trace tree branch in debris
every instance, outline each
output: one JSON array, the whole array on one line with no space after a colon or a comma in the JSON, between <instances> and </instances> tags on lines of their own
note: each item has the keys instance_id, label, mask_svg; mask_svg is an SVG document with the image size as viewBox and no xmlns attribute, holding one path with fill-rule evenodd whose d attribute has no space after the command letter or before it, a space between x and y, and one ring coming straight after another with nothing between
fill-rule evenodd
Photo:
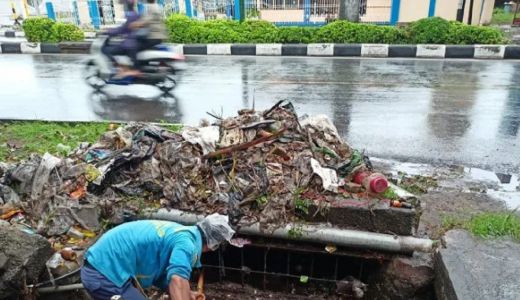
<instances>
[{"instance_id":1,"label":"tree branch in debris","mask_svg":"<svg viewBox=\"0 0 520 300\"><path fill-rule=\"evenodd\" d=\"M202 156L202 158L207 159L230 154L237 151L242 151L262 143L279 138L282 134L286 131L287 127L285 127L280 130L268 136L263 136L257 139L242 144L230 146L225 148L220 149Z\"/></svg>"}]
</instances>

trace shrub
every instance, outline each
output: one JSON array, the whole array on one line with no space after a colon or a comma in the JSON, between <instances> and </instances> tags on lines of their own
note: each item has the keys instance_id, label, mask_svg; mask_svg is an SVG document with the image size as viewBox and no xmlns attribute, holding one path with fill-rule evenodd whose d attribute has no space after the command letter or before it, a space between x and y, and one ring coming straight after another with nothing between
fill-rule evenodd
<instances>
[{"instance_id":1,"label":"shrub","mask_svg":"<svg viewBox=\"0 0 520 300\"><path fill-rule=\"evenodd\" d=\"M50 39L52 41L58 42L65 41L81 41L84 39L84 35L83 31L73 24L61 23L55 23L52 27L52 31Z\"/></svg>"},{"instance_id":2,"label":"shrub","mask_svg":"<svg viewBox=\"0 0 520 300\"><path fill-rule=\"evenodd\" d=\"M308 27L279 27L276 41L279 43L300 43L305 44L313 42L314 36L316 35L317 29Z\"/></svg>"},{"instance_id":3,"label":"shrub","mask_svg":"<svg viewBox=\"0 0 520 300\"><path fill-rule=\"evenodd\" d=\"M387 26L381 26L366 24L351 23L346 21L335 21L319 29L316 36L315 41L318 42L341 43L399 43L404 42L404 34L400 28Z\"/></svg>"},{"instance_id":4,"label":"shrub","mask_svg":"<svg viewBox=\"0 0 520 300\"><path fill-rule=\"evenodd\" d=\"M83 31L73 24L57 23L50 19L41 17L31 18L24 21L23 28L26 37L29 42L51 42L74 41L81 41L84 37Z\"/></svg>"},{"instance_id":5,"label":"shrub","mask_svg":"<svg viewBox=\"0 0 520 300\"><path fill-rule=\"evenodd\" d=\"M251 20L241 23L229 20L218 20L202 21L191 19L183 15L174 14L168 17L166 22L170 35L170 41L176 43L310 43L314 42L321 43L386 43L390 44L409 43L432 44L495 44L505 42L503 34L497 29L487 27L471 26L456 22L450 22L438 17L425 19L415 22L404 28L366 24L352 23L345 21L335 21L320 28L302 27L277 27L267 21Z\"/></svg>"},{"instance_id":6,"label":"shrub","mask_svg":"<svg viewBox=\"0 0 520 300\"><path fill-rule=\"evenodd\" d=\"M277 42L278 38L278 28L270 22L261 20L249 20L242 23L243 32L246 42L251 43L273 43Z\"/></svg>"},{"instance_id":7,"label":"shrub","mask_svg":"<svg viewBox=\"0 0 520 300\"><path fill-rule=\"evenodd\" d=\"M407 30L408 38L411 43L424 44L445 44L449 37L450 26L451 28L450 22L446 20L439 17L432 17L413 22L408 26Z\"/></svg>"},{"instance_id":8,"label":"shrub","mask_svg":"<svg viewBox=\"0 0 520 300\"><path fill-rule=\"evenodd\" d=\"M52 20L47 18L41 17L35 18L29 18L24 21L22 26L25 33L25 36L29 42L45 42L50 41L52 32L52 26L56 23Z\"/></svg>"}]
</instances>

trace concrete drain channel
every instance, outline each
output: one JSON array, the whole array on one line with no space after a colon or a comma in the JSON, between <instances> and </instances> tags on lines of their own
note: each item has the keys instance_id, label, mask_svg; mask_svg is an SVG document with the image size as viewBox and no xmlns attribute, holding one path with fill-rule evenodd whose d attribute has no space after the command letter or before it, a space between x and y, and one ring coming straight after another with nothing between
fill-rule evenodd
<instances>
[{"instance_id":1,"label":"concrete drain channel","mask_svg":"<svg viewBox=\"0 0 520 300\"><path fill-rule=\"evenodd\" d=\"M302 296L318 295L324 297L338 295L351 296L355 299L351 286L359 284L363 294L368 287L364 287L362 282L368 282L371 276L379 271L385 262L390 260L393 255L387 254L363 252L354 250L336 249L327 251L323 245L292 242L274 239L251 239L252 243L241 248L230 246L212 253L207 253L203 256L202 261L207 282L220 284L228 282L234 283L238 286L248 286L263 292L274 292Z\"/></svg>"}]
</instances>

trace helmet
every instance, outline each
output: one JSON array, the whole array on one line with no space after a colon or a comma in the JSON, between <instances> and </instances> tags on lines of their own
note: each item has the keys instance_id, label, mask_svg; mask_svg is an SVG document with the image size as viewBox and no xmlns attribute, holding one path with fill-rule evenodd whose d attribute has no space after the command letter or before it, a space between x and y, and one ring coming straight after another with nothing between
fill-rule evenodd
<instances>
[{"instance_id":1,"label":"helmet","mask_svg":"<svg viewBox=\"0 0 520 300\"><path fill-rule=\"evenodd\" d=\"M228 222L228 217L226 216L215 213L206 217L201 221L196 224L201 231L205 238L207 247L212 250L216 250L222 242L230 241L235 232L231 227Z\"/></svg>"}]
</instances>

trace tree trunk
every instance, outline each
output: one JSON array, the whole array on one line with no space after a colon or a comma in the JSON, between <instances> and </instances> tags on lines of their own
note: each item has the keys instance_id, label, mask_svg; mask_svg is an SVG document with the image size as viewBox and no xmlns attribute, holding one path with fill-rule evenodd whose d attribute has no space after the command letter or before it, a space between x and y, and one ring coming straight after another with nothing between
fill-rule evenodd
<instances>
[{"instance_id":1,"label":"tree trunk","mask_svg":"<svg viewBox=\"0 0 520 300\"><path fill-rule=\"evenodd\" d=\"M340 0L340 4L339 19L347 20L353 22L359 22L359 20L360 0Z\"/></svg>"}]
</instances>

